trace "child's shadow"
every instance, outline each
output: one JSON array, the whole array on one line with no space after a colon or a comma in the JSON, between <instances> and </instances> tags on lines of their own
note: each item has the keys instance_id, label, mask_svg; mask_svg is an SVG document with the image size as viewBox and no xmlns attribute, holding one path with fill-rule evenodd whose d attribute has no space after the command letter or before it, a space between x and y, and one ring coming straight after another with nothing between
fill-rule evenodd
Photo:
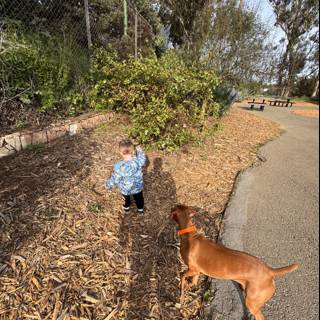
<instances>
[{"instance_id":1,"label":"child's shadow","mask_svg":"<svg viewBox=\"0 0 320 320\"><path fill-rule=\"evenodd\" d=\"M173 306L178 302L179 292L179 269L178 252L175 246L175 232L170 221L170 210L177 202L176 188L175 183L170 173L163 171L162 164L162 159L156 158L153 162L152 170L147 167L144 178L145 182L145 189L144 193L146 202L146 211L145 216L139 217L135 212L131 215L123 218L123 220L120 231L121 245L123 246L127 261L127 267L130 271L129 287L126 295L124 308L125 307L127 311L126 320L145 319L180 319L180 313Z\"/></svg>"}]
</instances>

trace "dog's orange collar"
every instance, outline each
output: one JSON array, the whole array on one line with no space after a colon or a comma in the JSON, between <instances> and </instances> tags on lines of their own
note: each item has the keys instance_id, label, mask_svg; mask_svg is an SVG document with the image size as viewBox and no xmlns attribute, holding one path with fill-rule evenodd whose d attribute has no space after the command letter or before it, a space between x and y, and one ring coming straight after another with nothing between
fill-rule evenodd
<instances>
[{"instance_id":1,"label":"dog's orange collar","mask_svg":"<svg viewBox=\"0 0 320 320\"><path fill-rule=\"evenodd\" d=\"M193 225L185 229L177 231L179 232L177 233L181 236L192 232L196 232L197 230L195 226Z\"/></svg>"}]
</instances>

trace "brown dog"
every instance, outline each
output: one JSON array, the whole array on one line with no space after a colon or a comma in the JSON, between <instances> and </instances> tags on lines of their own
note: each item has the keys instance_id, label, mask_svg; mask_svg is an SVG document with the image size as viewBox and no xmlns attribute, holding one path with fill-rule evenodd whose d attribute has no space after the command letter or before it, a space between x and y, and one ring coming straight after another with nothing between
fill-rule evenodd
<instances>
[{"instance_id":1,"label":"brown dog","mask_svg":"<svg viewBox=\"0 0 320 320\"><path fill-rule=\"evenodd\" d=\"M245 253L229 249L215 243L198 234L195 227L192 222L192 218L197 212L186 206L180 205L172 209L172 218L179 224L179 233L181 240L180 252L183 259L189 269L181 276L181 303L183 303L185 290L187 283L186 278L192 277L192 285L196 285L200 274L204 274L217 279L233 280L241 285L246 295L246 305L249 310L256 320L265 320L261 310L264 304L272 298L275 292L275 284L274 277L281 276L292 272L298 269L298 265L294 265L287 267L278 269L274 269L268 266L257 258L249 255Z\"/></svg>"}]
</instances>

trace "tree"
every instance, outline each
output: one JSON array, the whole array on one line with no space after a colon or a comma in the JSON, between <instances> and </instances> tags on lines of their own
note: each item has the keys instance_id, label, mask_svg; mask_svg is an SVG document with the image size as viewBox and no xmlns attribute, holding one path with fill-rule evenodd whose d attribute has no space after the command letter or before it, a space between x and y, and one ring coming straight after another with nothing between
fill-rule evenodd
<instances>
[{"instance_id":1,"label":"tree","mask_svg":"<svg viewBox=\"0 0 320 320\"><path fill-rule=\"evenodd\" d=\"M269 68L273 65L269 62L272 56L272 51L265 42L268 34L268 30L254 13L250 11L246 11L236 5L232 2L227 2L214 9L213 22L212 27L208 35L208 39L205 50L212 64L225 80L237 86L254 81L266 81L269 74Z\"/></svg>"},{"instance_id":2,"label":"tree","mask_svg":"<svg viewBox=\"0 0 320 320\"><path fill-rule=\"evenodd\" d=\"M311 41L313 42L313 48L314 48L311 60L311 65L312 63L311 70L311 74L314 74L315 76L315 81L312 94L311 97L314 98L319 97L319 34L317 31L316 34L311 37Z\"/></svg>"},{"instance_id":3,"label":"tree","mask_svg":"<svg viewBox=\"0 0 320 320\"><path fill-rule=\"evenodd\" d=\"M160 15L164 24L170 31L169 35L172 43L175 47L181 50L186 62L194 63L195 61L204 60L207 62L208 68L215 70L226 82L233 85L240 86L249 82L265 81L270 74L271 60L274 52L266 46L265 41L267 37L268 31L264 25L254 13L246 9L243 1L235 0L204 1L168 0L162 0L160 3Z\"/></svg>"},{"instance_id":4,"label":"tree","mask_svg":"<svg viewBox=\"0 0 320 320\"><path fill-rule=\"evenodd\" d=\"M277 17L277 23L285 33L287 42L285 50L279 64L279 71L278 84L281 89L281 95L286 97L289 95L297 75L303 68L306 63L307 57L303 54L303 49L306 48L306 35L318 24L319 12L319 4L317 0L269 0Z\"/></svg>"},{"instance_id":5,"label":"tree","mask_svg":"<svg viewBox=\"0 0 320 320\"><path fill-rule=\"evenodd\" d=\"M164 25L170 27L170 31L169 36L172 43L175 47L181 47L186 46L188 50L191 48L194 39L193 35L196 33L198 28L197 23L199 16L202 16L203 11L208 5L209 1L205 0L160 0L159 3L160 8L159 13L160 16Z\"/></svg>"}]
</instances>

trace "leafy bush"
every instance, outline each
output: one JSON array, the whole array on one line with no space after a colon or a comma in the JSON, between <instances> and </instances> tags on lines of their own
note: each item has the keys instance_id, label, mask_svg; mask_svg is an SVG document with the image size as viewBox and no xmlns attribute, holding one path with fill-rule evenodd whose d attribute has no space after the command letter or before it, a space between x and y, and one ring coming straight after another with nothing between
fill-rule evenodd
<instances>
[{"instance_id":1,"label":"leafy bush","mask_svg":"<svg viewBox=\"0 0 320 320\"><path fill-rule=\"evenodd\" d=\"M113 55L103 50L97 50L92 61L92 79L93 87L91 91L91 100L92 106L99 110L104 109L127 113L131 115L132 123L129 134L138 141L146 145L155 143L159 149L173 149L191 140L192 130L201 128L206 117L210 115L218 116L220 107L214 100L213 92L219 82L215 74L200 64L186 66L177 53L173 52L164 55L159 59L153 57L136 60L132 59L120 62L116 61Z\"/></svg>"},{"instance_id":2,"label":"leafy bush","mask_svg":"<svg viewBox=\"0 0 320 320\"><path fill-rule=\"evenodd\" d=\"M47 32L33 32L27 31L17 23L10 22L2 26L1 34L4 39L4 45L1 49L0 54L0 78L3 85L2 90L2 94L10 98L15 97L19 98L23 103L30 103L36 99L41 107L40 111L48 111L52 110L59 104L63 103L68 95L70 90L79 76L78 75L88 70L88 59L77 46L74 40L68 37L52 35ZM77 58L75 63L75 54L77 54Z\"/></svg>"}]
</instances>

